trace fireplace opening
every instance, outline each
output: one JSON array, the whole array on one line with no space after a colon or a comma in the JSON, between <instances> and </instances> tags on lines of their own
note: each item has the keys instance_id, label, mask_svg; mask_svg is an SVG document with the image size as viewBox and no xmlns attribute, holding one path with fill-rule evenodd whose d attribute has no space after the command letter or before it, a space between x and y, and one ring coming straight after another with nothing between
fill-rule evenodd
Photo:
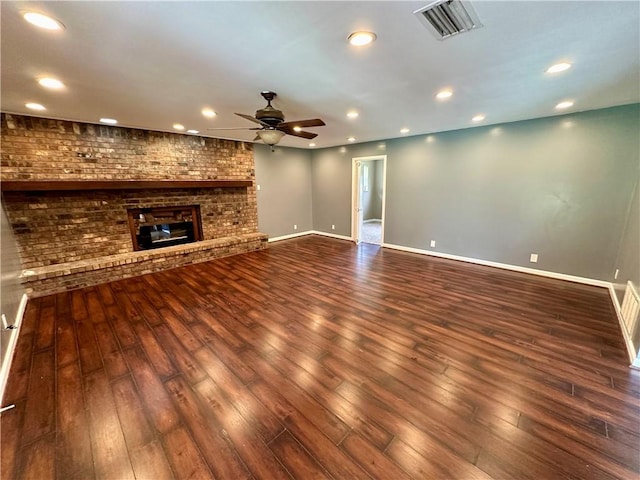
<instances>
[{"instance_id":1,"label":"fireplace opening","mask_svg":"<svg viewBox=\"0 0 640 480\"><path fill-rule=\"evenodd\" d=\"M181 222L174 224L166 224L146 225L140 227L140 233L138 236L138 243L141 249L149 249L185 243L194 242L193 227L193 222Z\"/></svg>"},{"instance_id":2,"label":"fireplace opening","mask_svg":"<svg viewBox=\"0 0 640 480\"><path fill-rule=\"evenodd\" d=\"M200 210L198 205L178 206L132 209L128 209L128 217L134 251L153 249L194 242L202 240L202 233L200 217Z\"/></svg>"}]
</instances>

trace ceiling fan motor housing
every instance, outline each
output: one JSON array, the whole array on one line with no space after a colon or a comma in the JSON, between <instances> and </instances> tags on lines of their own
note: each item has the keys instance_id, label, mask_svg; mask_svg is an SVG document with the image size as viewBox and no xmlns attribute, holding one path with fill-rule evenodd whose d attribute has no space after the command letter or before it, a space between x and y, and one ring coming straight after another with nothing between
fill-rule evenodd
<instances>
[{"instance_id":1,"label":"ceiling fan motor housing","mask_svg":"<svg viewBox=\"0 0 640 480\"><path fill-rule=\"evenodd\" d=\"M274 127L283 122L285 117L282 111L276 109L270 105L269 105L264 108L256 111L255 118L273 127Z\"/></svg>"}]
</instances>

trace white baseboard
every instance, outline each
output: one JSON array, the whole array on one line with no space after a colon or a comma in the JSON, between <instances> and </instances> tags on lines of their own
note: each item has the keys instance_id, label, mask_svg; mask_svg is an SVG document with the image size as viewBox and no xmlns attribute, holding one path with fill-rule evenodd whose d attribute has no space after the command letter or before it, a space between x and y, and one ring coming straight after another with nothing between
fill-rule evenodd
<instances>
[{"instance_id":1,"label":"white baseboard","mask_svg":"<svg viewBox=\"0 0 640 480\"><path fill-rule=\"evenodd\" d=\"M16 315L15 321L13 324L16 328L10 331L10 339L7 348L7 352L5 356L5 360L0 369L0 406L2 406L2 402L4 398L4 394L7 383L10 370L14 355L18 337L27 303L28 298L26 294L23 294Z\"/></svg>"},{"instance_id":2,"label":"white baseboard","mask_svg":"<svg viewBox=\"0 0 640 480\"><path fill-rule=\"evenodd\" d=\"M608 288L612 283L594 279L535 269L514 265L454 255L391 244L385 243L381 246L388 248L415 253L427 255L470 263L493 267L524 273L532 274L545 277L569 281L584 284Z\"/></svg>"},{"instance_id":3,"label":"white baseboard","mask_svg":"<svg viewBox=\"0 0 640 480\"><path fill-rule=\"evenodd\" d=\"M636 354L637 350L630 335L627 331L621 309L621 305L617 297L613 283L609 284L609 290L611 298L620 326L628 353L631 367L640 369L640 356Z\"/></svg>"},{"instance_id":4,"label":"white baseboard","mask_svg":"<svg viewBox=\"0 0 640 480\"><path fill-rule=\"evenodd\" d=\"M349 241L353 241L353 238L349 236L340 235L321 231L313 230L309 232L313 234L334 238Z\"/></svg>"},{"instance_id":5,"label":"white baseboard","mask_svg":"<svg viewBox=\"0 0 640 480\"><path fill-rule=\"evenodd\" d=\"M275 237L269 238L268 241L269 243L278 241L283 240L299 237L312 234L314 233L311 229L306 231Z\"/></svg>"},{"instance_id":6,"label":"white baseboard","mask_svg":"<svg viewBox=\"0 0 640 480\"><path fill-rule=\"evenodd\" d=\"M268 242L275 242L292 238L308 235L318 235L337 239L349 241L355 241L352 237L348 236L340 235L322 231L314 230L309 230L303 232L287 235L277 237L269 238Z\"/></svg>"},{"instance_id":7,"label":"white baseboard","mask_svg":"<svg viewBox=\"0 0 640 480\"><path fill-rule=\"evenodd\" d=\"M276 237L270 238L268 240L269 243L308 235L319 235L338 239L352 241L354 240L351 237L340 235L314 230L308 230L303 232Z\"/></svg>"}]
</instances>

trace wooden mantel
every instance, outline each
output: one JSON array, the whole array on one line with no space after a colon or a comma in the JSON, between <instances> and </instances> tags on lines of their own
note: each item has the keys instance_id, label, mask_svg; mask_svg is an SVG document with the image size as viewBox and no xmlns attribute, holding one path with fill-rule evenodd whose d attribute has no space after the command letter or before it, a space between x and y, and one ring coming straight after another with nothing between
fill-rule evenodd
<instances>
[{"instance_id":1,"label":"wooden mantel","mask_svg":"<svg viewBox=\"0 0 640 480\"><path fill-rule=\"evenodd\" d=\"M167 189L184 188L189 189L210 188L248 187L254 184L252 180L151 180L92 181L82 180L52 180L48 181L38 180L9 180L0 182L0 190L5 191L72 191L95 190L130 190L153 189Z\"/></svg>"}]
</instances>

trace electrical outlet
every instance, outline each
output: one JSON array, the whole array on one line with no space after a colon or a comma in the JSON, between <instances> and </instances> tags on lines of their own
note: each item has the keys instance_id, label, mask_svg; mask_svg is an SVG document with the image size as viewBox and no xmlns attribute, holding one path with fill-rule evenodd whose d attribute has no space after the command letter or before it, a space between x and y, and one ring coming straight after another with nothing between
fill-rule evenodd
<instances>
[{"instance_id":1,"label":"electrical outlet","mask_svg":"<svg viewBox=\"0 0 640 480\"><path fill-rule=\"evenodd\" d=\"M435 240L431 240L430 243L430 247L434 248L435 246L436 248L436 242Z\"/></svg>"},{"instance_id":2,"label":"electrical outlet","mask_svg":"<svg viewBox=\"0 0 640 480\"><path fill-rule=\"evenodd\" d=\"M617 279L619 274L619 269L616 269L614 275L614 279Z\"/></svg>"},{"instance_id":3,"label":"electrical outlet","mask_svg":"<svg viewBox=\"0 0 640 480\"><path fill-rule=\"evenodd\" d=\"M332 231L333 230L335 230L335 226L333 223L331 226Z\"/></svg>"},{"instance_id":4,"label":"electrical outlet","mask_svg":"<svg viewBox=\"0 0 640 480\"><path fill-rule=\"evenodd\" d=\"M294 224L293 228L295 229L293 230L297 230L298 226Z\"/></svg>"},{"instance_id":5,"label":"electrical outlet","mask_svg":"<svg viewBox=\"0 0 640 480\"><path fill-rule=\"evenodd\" d=\"M261 185L259 184L257 184L257 191L260 191L261 189Z\"/></svg>"},{"instance_id":6,"label":"electrical outlet","mask_svg":"<svg viewBox=\"0 0 640 480\"><path fill-rule=\"evenodd\" d=\"M538 254L534 253L533 252L530 256L530 262L533 263L537 263L538 261Z\"/></svg>"}]
</instances>

